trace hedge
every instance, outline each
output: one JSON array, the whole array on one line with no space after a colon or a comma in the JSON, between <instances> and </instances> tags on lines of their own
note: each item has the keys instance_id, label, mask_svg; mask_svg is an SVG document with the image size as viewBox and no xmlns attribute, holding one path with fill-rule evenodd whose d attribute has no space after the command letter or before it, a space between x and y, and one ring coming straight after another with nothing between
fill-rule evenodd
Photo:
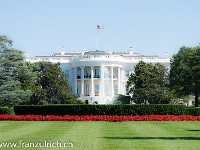
<instances>
[{"instance_id":1,"label":"hedge","mask_svg":"<svg viewBox=\"0 0 200 150\"><path fill-rule=\"evenodd\" d=\"M195 107L191 108L186 108L184 114L187 115L200 116L200 107Z\"/></svg>"},{"instance_id":2,"label":"hedge","mask_svg":"<svg viewBox=\"0 0 200 150\"><path fill-rule=\"evenodd\" d=\"M137 105L129 104L123 104L119 105L115 104L111 105L106 105L102 104L96 105L91 105L67 104L57 105L59 104L55 105L20 105L14 106L14 111L16 115L180 115L184 114L184 111L186 106L185 105L181 105L161 104L135 104Z\"/></svg>"},{"instance_id":3,"label":"hedge","mask_svg":"<svg viewBox=\"0 0 200 150\"><path fill-rule=\"evenodd\" d=\"M9 115L14 114L14 109L13 108L1 107L0 108L0 114L11 114Z\"/></svg>"}]
</instances>

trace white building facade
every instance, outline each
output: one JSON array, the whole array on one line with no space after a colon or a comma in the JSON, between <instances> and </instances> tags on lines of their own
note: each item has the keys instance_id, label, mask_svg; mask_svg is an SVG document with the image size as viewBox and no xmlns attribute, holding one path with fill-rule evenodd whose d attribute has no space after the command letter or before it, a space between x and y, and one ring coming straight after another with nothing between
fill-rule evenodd
<instances>
[{"instance_id":1,"label":"white building facade","mask_svg":"<svg viewBox=\"0 0 200 150\"><path fill-rule=\"evenodd\" d=\"M76 97L80 99L84 102L92 103L96 102L99 104L110 104L114 98L116 98L119 94L128 95L128 90L126 87L127 81L130 75L130 74L134 72L134 67L139 61L143 61L147 63L152 63L154 64L159 62L163 64L169 68L170 66L170 58L167 54L163 57L155 56L147 56L141 55L137 53L134 53L132 47L129 49L129 53L121 52L114 52L110 49L107 51L98 51L100 50L92 51L87 51L83 48L82 53L71 52L73 53L65 53L64 48L61 48L61 53L57 53L51 56L37 56L32 58L27 56L26 61L34 62L45 61L49 61L53 63L57 63L58 62L62 64L60 66L66 74L69 83L72 88L71 94L75 95Z\"/></svg>"}]
</instances>

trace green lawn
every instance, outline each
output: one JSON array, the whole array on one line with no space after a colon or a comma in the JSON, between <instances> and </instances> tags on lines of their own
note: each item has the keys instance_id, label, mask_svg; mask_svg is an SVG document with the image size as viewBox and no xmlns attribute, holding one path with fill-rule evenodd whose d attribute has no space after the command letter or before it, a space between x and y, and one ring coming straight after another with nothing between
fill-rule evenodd
<instances>
[{"instance_id":1,"label":"green lawn","mask_svg":"<svg viewBox=\"0 0 200 150\"><path fill-rule=\"evenodd\" d=\"M188 150L192 149L196 150L200 149L200 122L183 122L138 122L137 121L133 122L64 122L50 121L46 122L38 121L0 121L0 143L5 142L14 142L18 143L21 139L24 142L41 142L48 141L56 142L54 141L66 142L70 141L73 142L73 148L68 147L63 149L80 149L90 150L100 149L104 150L111 149L128 149L132 150L137 149L170 150L177 149L184 150ZM13 150L22 149L56 149L56 148L25 148L0 148L1 149L15 149ZM63 148L57 148L58 150Z\"/></svg>"}]
</instances>

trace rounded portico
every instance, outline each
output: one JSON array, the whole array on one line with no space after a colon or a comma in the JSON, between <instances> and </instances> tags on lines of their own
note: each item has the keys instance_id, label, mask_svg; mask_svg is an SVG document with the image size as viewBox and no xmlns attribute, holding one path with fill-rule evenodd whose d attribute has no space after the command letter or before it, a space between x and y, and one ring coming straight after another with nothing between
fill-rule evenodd
<instances>
[{"instance_id":1,"label":"rounded portico","mask_svg":"<svg viewBox=\"0 0 200 150\"><path fill-rule=\"evenodd\" d=\"M82 63L78 63L74 65L72 63L74 75L74 85L73 89L74 93L75 96L83 101L89 101L89 103L94 103L96 102L100 104L107 103L111 102L114 97L121 93L122 93L120 89L121 85L121 71L123 67L124 66L114 63L109 65L104 62L100 62L90 61L92 62L87 62L87 64Z\"/></svg>"}]
</instances>

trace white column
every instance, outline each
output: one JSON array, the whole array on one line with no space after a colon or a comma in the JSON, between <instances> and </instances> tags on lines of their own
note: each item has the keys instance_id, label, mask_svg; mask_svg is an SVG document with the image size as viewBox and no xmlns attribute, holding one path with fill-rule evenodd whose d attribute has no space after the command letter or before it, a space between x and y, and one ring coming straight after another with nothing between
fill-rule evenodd
<instances>
[{"instance_id":1,"label":"white column","mask_svg":"<svg viewBox=\"0 0 200 150\"><path fill-rule=\"evenodd\" d=\"M77 69L78 68L74 67L74 94L77 94Z\"/></svg>"},{"instance_id":2,"label":"white column","mask_svg":"<svg viewBox=\"0 0 200 150\"><path fill-rule=\"evenodd\" d=\"M84 67L81 67L81 96L84 96Z\"/></svg>"},{"instance_id":3,"label":"white column","mask_svg":"<svg viewBox=\"0 0 200 150\"><path fill-rule=\"evenodd\" d=\"M91 84L90 89L91 89L90 93L90 97L93 97L94 95L94 73L93 66L91 66Z\"/></svg>"},{"instance_id":4,"label":"white column","mask_svg":"<svg viewBox=\"0 0 200 150\"><path fill-rule=\"evenodd\" d=\"M100 85L102 86L100 86L101 90L100 88L101 94L100 92L101 96L104 96L104 66L101 66L101 78L100 83L101 81Z\"/></svg>"},{"instance_id":5,"label":"white column","mask_svg":"<svg viewBox=\"0 0 200 150\"><path fill-rule=\"evenodd\" d=\"M121 80L120 71L120 67L118 67L118 94L120 94L120 84Z\"/></svg>"},{"instance_id":6,"label":"white column","mask_svg":"<svg viewBox=\"0 0 200 150\"><path fill-rule=\"evenodd\" d=\"M111 96L114 96L113 83L113 67L111 65Z\"/></svg>"}]
</instances>

